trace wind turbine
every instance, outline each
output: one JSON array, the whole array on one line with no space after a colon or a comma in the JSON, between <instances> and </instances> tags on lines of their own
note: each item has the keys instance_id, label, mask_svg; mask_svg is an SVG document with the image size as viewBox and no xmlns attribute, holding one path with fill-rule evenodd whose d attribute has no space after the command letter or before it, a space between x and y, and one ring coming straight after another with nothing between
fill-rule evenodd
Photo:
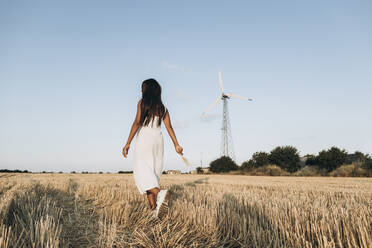
<instances>
[{"instance_id":1,"label":"wind turbine","mask_svg":"<svg viewBox=\"0 0 372 248\"><path fill-rule=\"evenodd\" d=\"M221 140L221 156L227 156L235 160L235 158L232 137L231 132L231 128L229 118L228 108L228 104L227 100L231 98L235 98L244 100L248 101L252 101L252 99L234 94L225 93L224 91L221 72L218 72L219 82L221 92L221 96L220 96L204 111L202 115L205 116L206 113L221 101L223 101L223 111Z\"/></svg>"}]
</instances>

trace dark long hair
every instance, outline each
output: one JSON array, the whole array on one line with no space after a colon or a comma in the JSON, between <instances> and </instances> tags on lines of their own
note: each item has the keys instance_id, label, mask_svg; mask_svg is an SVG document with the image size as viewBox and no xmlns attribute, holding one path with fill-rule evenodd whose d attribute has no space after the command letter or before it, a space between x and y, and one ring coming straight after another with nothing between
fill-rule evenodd
<instances>
[{"instance_id":1,"label":"dark long hair","mask_svg":"<svg viewBox=\"0 0 372 248\"><path fill-rule=\"evenodd\" d=\"M147 125L153 120L155 116L159 116L157 126L161 126L161 119L165 113L165 107L162 102L161 97L161 86L155 79L151 78L146 80L142 84L142 95L141 108L140 125Z\"/></svg>"}]
</instances>

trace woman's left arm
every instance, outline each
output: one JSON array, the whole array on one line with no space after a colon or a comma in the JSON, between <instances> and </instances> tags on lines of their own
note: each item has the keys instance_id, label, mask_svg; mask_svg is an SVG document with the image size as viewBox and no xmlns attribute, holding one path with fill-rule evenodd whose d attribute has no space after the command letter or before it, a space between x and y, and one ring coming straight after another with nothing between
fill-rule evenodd
<instances>
[{"instance_id":1,"label":"woman's left arm","mask_svg":"<svg viewBox=\"0 0 372 248\"><path fill-rule=\"evenodd\" d=\"M122 153L126 159L128 152L128 151L130 147L130 144L140 126L141 107L141 101L143 100L139 100L138 104L137 105L137 113L134 121L131 128L129 136L127 142L122 151Z\"/></svg>"}]
</instances>

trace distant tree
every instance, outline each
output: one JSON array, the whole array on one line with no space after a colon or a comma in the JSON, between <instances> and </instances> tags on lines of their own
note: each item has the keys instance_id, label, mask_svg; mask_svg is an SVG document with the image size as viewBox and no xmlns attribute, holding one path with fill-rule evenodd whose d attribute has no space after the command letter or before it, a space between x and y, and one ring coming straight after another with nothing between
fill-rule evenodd
<instances>
[{"instance_id":1,"label":"distant tree","mask_svg":"<svg viewBox=\"0 0 372 248\"><path fill-rule=\"evenodd\" d=\"M371 170L372 172L372 158L368 155L367 154L365 162L363 163L363 167L367 169L367 170Z\"/></svg>"},{"instance_id":2,"label":"distant tree","mask_svg":"<svg viewBox=\"0 0 372 248\"><path fill-rule=\"evenodd\" d=\"M210 171L215 173L226 172L233 170L237 170L239 168L237 165L230 157L226 156L223 156L215 160L210 163Z\"/></svg>"},{"instance_id":3,"label":"distant tree","mask_svg":"<svg viewBox=\"0 0 372 248\"><path fill-rule=\"evenodd\" d=\"M347 153L344 149L342 150L336 147L331 147L331 148L327 150L323 150L317 155L316 160L317 165L318 165L322 168L324 168L329 172L333 170L346 163L347 161Z\"/></svg>"},{"instance_id":4,"label":"distant tree","mask_svg":"<svg viewBox=\"0 0 372 248\"><path fill-rule=\"evenodd\" d=\"M165 171L163 171L162 174L167 174L167 172Z\"/></svg>"},{"instance_id":5,"label":"distant tree","mask_svg":"<svg viewBox=\"0 0 372 248\"><path fill-rule=\"evenodd\" d=\"M103 172L101 171L99 171L99 174L103 174Z\"/></svg>"},{"instance_id":6,"label":"distant tree","mask_svg":"<svg viewBox=\"0 0 372 248\"><path fill-rule=\"evenodd\" d=\"M197 167L196 170L197 174L203 174L203 172L202 167Z\"/></svg>"},{"instance_id":7,"label":"distant tree","mask_svg":"<svg viewBox=\"0 0 372 248\"><path fill-rule=\"evenodd\" d=\"M317 163L316 156L314 155L308 155L305 163L307 165L317 165Z\"/></svg>"},{"instance_id":8,"label":"distant tree","mask_svg":"<svg viewBox=\"0 0 372 248\"><path fill-rule=\"evenodd\" d=\"M71 171L71 174L76 174L76 171Z\"/></svg>"},{"instance_id":9,"label":"distant tree","mask_svg":"<svg viewBox=\"0 0 372 248\"><path fill-rule=\"evenodd\" d=\"M63 172L61 171L59 171L59 174L63 174Z\"/></svg>"},{"instance_id":10,"label":"distant tree","mask_svg":"<svg viewBox=\"0 0 372 248\"><path fill-rule=\"evenodd\" d=\"M0 173L32 173L26 170L20 171L22 170L17 169L13 170L5 169L0 169Z\"/></svg>"},{"instance_id":11,"label":"distant tree","mask_svg":"<svg viewBox=\"0 0 372 248\"><path fill-rule=\"evenodd\" d=\"M270 164L269 158L269 154L261 151L262 152L257 152L252 155L252 158L247 161L243 162L240 167L241 170L249 170L260 167L266 165Z\"/></svg>"},{"instance_id":12,"label":"distant tree","mask_svg":"<svg viewBox=\"0 0 372 248\"><path fill-rule=\"evenodd\" d=\"M252 155L251 162L255 168L260 167L265 165L270 164L269 155L268 153L264 152L260 151L262 152L257 152Z\"/></svg>"},{"instance_id":13,"label":"distant tree","mask_svg":"<svg viewBox=\"0 0 372 248\"><path fill-rule=\"evenodd\" d=\"M129 174L133 173L133 171L118 171L119 174Z\"/></svg>"},{"instance_id":14,"label":"distant tree","mask_svg":"<svg viewBox=\"0 0 372 248\"><path fill-rule=\"evenodd\" d=\"M352 154L348 154L347 156L346 163L349 164L356 162L365 163L369 156L367 155L369 154L365 154L359 151L356 151Z\"/></svg>"},{"instance_id":15,"label":"distant tree","mask_svg":"<svg viewBox=\"0 0 372 248\"><path fill-rule=\"evenodd\" d=\"M298 151L295 147L291 146L283 146L281 147L279 146L274 149L273 149L269 155L269 160L271 164L273 164L277 165L281 168L289 172L294 172L300 169L300 157Z\"/></svg>"},{"instance_id":16,"label":"distant tree","mask_svg":"<svg viewBox=\"0 0 372 248\"><path fill-rule=\"evenodd\" d=\"M243 162L240 167L240 170L251 170L257 167L254 166L254 164L252 160L251 158L250 160Z\"/></svg>"}]
</instances>

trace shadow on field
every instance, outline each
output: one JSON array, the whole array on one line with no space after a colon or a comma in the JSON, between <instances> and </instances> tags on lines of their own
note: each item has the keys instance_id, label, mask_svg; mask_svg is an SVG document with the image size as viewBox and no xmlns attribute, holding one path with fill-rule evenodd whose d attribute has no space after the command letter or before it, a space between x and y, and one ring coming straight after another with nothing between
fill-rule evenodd
<instances>
[{"instance_id":1,"label":"shadow on field","mask_svg":"<svg viewBox=\"0 0 372 248\"><path fill-rule=\"evenodd\" d=\"M271 220L264 213L264 209L260 208L257 204L246 202L247 198L243 201L238 199L237 197L230 193L225 193L218 204L217 211L216 221L218 233L218 239L224 247L291 247L287 241L286 243L284 232L274 225L273 225Z\"/></svg>"},{"instance_id":2,"label":"shadow on field","mask_svg":"<svg viewBox=\"0 0 372 248\"><path fill-rule=\"evenodd\" d=\"M23 243L16 247L45 247L49 242L49 246L74 247L88 247L93 245L96 237L98 237L98 216L90 211L87 206L82 203L87 200L75 198L75 193L78 187L77 183L69 178L67 191L57 189L50 185L43 185L38 182L36 182L25 191L16 193L7 208L1 211L1 218L5 227L11 227L13 234L21 239Z\"/></svg>"},{"instance_id":3,"label":"shadow on field","mask_svg":"<svg viewBox=\"0 0 372 248\"><path fill-rule=\"evenodd\" d=\"M270 218L265 215L265 208L254 202L250 202L246 199L239 199L234 195L230 193L224 193L221 200L217 204L216 220L218 247L292 247L285 238L285 233L276 226ZM182 184L171 185L170 190L172 193L170 204L178 199L185 196L187 188L185 187L195 187L201 184L208 184L208 177L200 179Z\"/></svg>"},{"instance_id":4,"label":"shadow on field","mask_svg":"<svg viewBox=\"0 0 372 248\"><path fill-rule=\"evenodd\" d=\"M122 219L118 220L118 224L121 225L127 223L139 223L143 217L144 213L150 214L150 211L147 204L147 198L145 205L143 200L133 200L128 204L127 208L128 208L125 212L125 213L127 217L123 220L126 220L122 222Z\"/></svg>"},{"instance_id":5,"label":"shadow on field","mask_svg":"<svg viewBox=\"0 0 372 248\"><path fill-rule=\"evenodd\" d=\"M194 187L198 184L208 184L208 182L209 178L208 177L204 178L198 179L192 182L185 183L184 185L186 186L190 186Z\"/></svg>"},{"instance_id":6,"label":"shadow on field","mask_svg":"<svg viewBox=\"0 0 372 248\"><path fill-rule=\"evenodd\" d=\"M171 185L169 189L172 193L171 199L169 204L170 204L171 207L173 202L174 201L180 198L181 197L183 197L185 188L184 186L196 187L197 184L208 184L208 182L209 178L207 177L199 179L190 182L185 183L182 185L177 184Z\"/></svg>"},{"instance_id":7,"label":"shadow on field","mask_svg":"<svg viewBox=\"0 0 372 248\"><path fill-rule=\"evenodd\" d=\"M184 186L180 185L171 185L169 189L172 194L171 193L171 197L170 200L171 198L170 204L175 200L179 199L183 195L184 191Z\"/></svg>"}]
</instances>

